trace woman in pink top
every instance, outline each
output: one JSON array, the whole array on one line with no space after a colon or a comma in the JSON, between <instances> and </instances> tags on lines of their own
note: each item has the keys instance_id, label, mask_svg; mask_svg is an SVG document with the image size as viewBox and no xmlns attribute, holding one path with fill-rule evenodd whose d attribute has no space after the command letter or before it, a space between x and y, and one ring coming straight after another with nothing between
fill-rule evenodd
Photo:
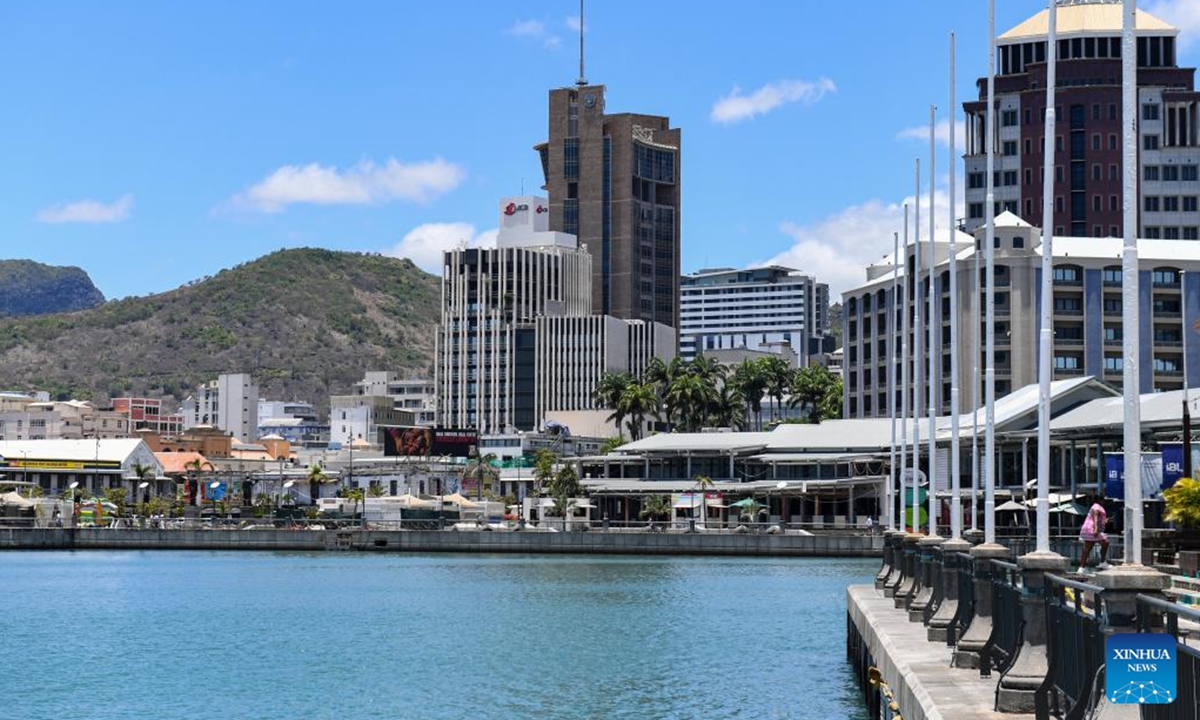
<instances>
[{"instance_id":1,"label":"woman in pink top","mask_svg":"<svg viewBox=\"0 0 1200 720\"><path fill-rule=\"evenodd\" d=\"M1083 544L1079 569L1081 573L1086 566L1092 548L1095 544L1100 543L1100 567L1106 566L1106 562L1109 543L1104 531L1107 521L1107 514L1102 504L1093 497L1089 497L1090 507L1081 528L1080 539Z\"/></svg>"}]
</instances>

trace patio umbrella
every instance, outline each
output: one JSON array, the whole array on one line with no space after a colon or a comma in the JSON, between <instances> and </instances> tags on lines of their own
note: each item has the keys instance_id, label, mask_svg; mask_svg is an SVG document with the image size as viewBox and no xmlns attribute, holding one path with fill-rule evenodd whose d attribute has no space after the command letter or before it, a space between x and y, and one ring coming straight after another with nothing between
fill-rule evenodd
<instances>
[{"instance_id":1,"label":"patio umbrella","mask_svg":"<svg viewBox=\"0 0 1200 720\"><path fill-rule=\"evenodd\" d=\"M463 496L459 491L451 495L442 497L441 500L444 503L448 503L455 504L464 509L475 509L479 507L477 503Z\"/></svg>"},{"instance_id":2,"label":"patio umbrella","mask_svg":"<svg viewBox=\"0 0 1200 720\"><path fill-rule=\"evenodd\" d=\"M402 507L411 509L430 508L434 507L433 503L418 497L407 492L405 495L398 496L395 501L400 503Z\"/></svg>"},{"instance_id":3,"label":"patio umbrella","mask_svg":"<svg viewBox=\"0 0 1200 720\"><path fill-rule=\"evenodd\" d=\"M1054 513L1063 513L1073 515L1082 516L1087 514L1087 508L1078 503L1071 502L1062 504L1050 509L1049 512Z\"/></svg>"},{"instance_id":4,"label":"patio umbrella","mask_svg":"<svg viewBox=\"0 0 1200 720\"><path fill-rule=\"evenodd\" d=\"M1029 508L1023 504L1012 500L1006 502L995 508L995 512L1010 511L1028 511Z\"/></svg>"},{"instance_id":5,"label":"patio umbrella","mask_svg":"<svg viewBox=\"0 0 1200 720\"><path fill-rule=\"evenodd\" d=\"M753 498L745 498L745 499L729 504L730 507L745 508L752 507L756 505L759 505L758 501Z\"/></svg>"},{"instance_id":6,"label":"patio umbrella","mask_svg":"<svg viewBox=\"0 0 1200 720\"><path fill-rule=\"evenodd\" d=\"M6 493L0 494L0 505L11 506L22 508L26 508L33 507L36 503L22 496L14 490Z\"/></svg>"}]
</instances>

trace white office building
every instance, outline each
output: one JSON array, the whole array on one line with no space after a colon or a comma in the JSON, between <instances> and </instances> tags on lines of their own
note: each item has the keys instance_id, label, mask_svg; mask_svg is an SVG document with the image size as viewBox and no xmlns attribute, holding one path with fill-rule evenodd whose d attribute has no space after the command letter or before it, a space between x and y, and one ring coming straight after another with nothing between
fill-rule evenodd
<instances>
[{"instance_id":1,"label":"white office building","mask_svg":"<svg viewBox=\"0 0 1200 720\"><path fill-rule=\"evenodd\" d=\"M828 326L828 287L793 269L779 265L741 270L723 268L702 270L681 278L681 306L680 355L689 359L709 351L741 349L755 351L776 352L785 344L790 345L801 365L807 365L813 339L823 338Z\"/></svg>"},{"instance_id":2,"label":"white office building","mask_svg":"<svg viewBox=\"0 0 1200 720\"><path fill-rule=\"evenodd\" d=\"M249 373L220 374L217 380L202 384L196 388L196 392L182 402L185 427L212 426L226 431L242 442L249 443L257 439L259 392Z\"/></svg>"}]
</instances>

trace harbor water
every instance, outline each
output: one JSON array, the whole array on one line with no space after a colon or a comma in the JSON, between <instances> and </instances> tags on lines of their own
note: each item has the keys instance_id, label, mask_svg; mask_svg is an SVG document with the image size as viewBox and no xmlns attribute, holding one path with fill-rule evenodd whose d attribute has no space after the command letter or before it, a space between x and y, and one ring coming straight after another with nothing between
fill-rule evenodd
<instances>
[{"instance_id":1,"label":"harbor water","mask_svg":"<svg viewBox=\"0 0 1200 720\"><path fill-rule=\"evenodd\" d=\"M14 718L495 718L865 718L845 655L845 587L870 581L879 560L800 558L726 558L233 552L58 551L0 553L0 582L6 602L0 655L5 717Z\"/></svg>"}]
</instances>

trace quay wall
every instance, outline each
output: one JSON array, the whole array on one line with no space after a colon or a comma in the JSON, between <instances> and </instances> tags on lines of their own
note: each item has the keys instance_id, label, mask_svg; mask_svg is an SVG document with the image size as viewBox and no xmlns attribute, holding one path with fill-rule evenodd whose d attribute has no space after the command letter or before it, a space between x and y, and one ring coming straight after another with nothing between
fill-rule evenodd
<instances>
[{"instance_id":1,"label":"quay wall","mask_svg":"<svg viewBox=\"0 0 1200 720\"><path fill-rule=\"evenodd\" d=\"M293 530L181 529L161 530L89 528L68 529L46 528L0 528L0 550L101 549L319 551L331 549L414 552L639 554L759 556L877 557L881 556L882 537L862 534L827 534L799 535L607 532L498 532L427 530Z\"/></svg>"}]
</instances>

